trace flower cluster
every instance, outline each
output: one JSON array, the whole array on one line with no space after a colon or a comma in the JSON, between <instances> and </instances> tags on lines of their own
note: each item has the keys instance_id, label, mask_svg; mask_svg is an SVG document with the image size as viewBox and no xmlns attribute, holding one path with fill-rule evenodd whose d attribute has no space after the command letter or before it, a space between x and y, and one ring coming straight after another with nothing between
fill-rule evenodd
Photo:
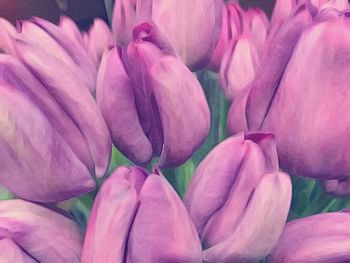
<instances>
[{"instance_id":1,"label":"flower cluster","mask_svg":"<svg viewBox=\"0 0 350 263\"><path fill-rule=\"evenodd\" d=\"M82 32L70 18L63 16L57 25L38 17L17 22L17 27L0 17L0 184L11 192L13 200L0 200L0 262L85 263L205 263L269 262L274 263L350 262L350 213L343 207L338 211L294 219L291 210L295 196L292 181L297 176L318 179L326 192L341 195L350 194L350 125L348 104L350 100L350 6L347 0L277 0L270 20L261 9L243 9L236 1L210 0L117 0L114 7L111 27L98 17L87 32ZM223 89L214 92L222 92L224 125L216 127L216 114L222 105L207 102L213 85L200 77L211 73ZM210 134L227 126L228 137L209 143ZM128 161L121 165L114 161L121 156ZM74 207L77 201L82 202L85 210ZM182 193L176 186L179 182L184 185ZM91 200L87 208L83 198Z\"/></svg>"}]
</instances>

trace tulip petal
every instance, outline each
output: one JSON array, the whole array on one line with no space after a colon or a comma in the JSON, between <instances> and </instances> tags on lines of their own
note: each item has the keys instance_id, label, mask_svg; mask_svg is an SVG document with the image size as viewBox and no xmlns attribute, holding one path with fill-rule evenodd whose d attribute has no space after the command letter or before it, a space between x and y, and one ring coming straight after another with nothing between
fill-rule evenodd
<instances>
[{"instance_id":1,"label":"tulip petal","mask_svg":"<svg viewBox=\"0 0 350 263\"><path fill-rule=\"evenodd\" d=\"M335 213L330 213L320 214L292 221L287 224L279 241L268 262L293 263L318 263L341 262L350 262L350 253L349 249L350 245L350 234L349 230L350 214L346 213L337 212Z\"/></svg>"},{"instance_id":2,"label":"tulip petal","mask_svg":"<svg viewBox=\"0 0 350 263\"><path fill-rule=\"evenodd\" d=\"M74 68L67 68L62 60L57 58L51 50L43 49L40 45L35 42L29 42L22 39L17 39L16 44L17 53L24 62L30 69L37 76L47 89L54 97L76 124L83 134L89 146L91 154L95 163L95 172L97 176L103 176L108 167L111 151L111 144L109 132L101 114L95 101L88 89L84 87L84 81Z\"/></svg>"},{"instance_id":3,"label":"tulip petal","mask_svg":"<svg viewBox=\"0 0 350 263\"><path fill-rule=\"evenodd\" d=\"M211 58L220 33L222 20L223 4L223 0L194 0L190 1L184 0L180 1L176 0L161 1L157 0L137 0L138 13L142 13L143 17L138 17L138 23L145 22L153 22L159 27L161 32L168 38L174 49L181 58L183 62L193 70L199 69L207 65ZM145 10L145 6L151 6L150 12L148 17L144 14ZM192 37L195 32L196 37ZM186 19L181 18L186 17Z\"/></svg>"},{"instance_id":4,"label":"tulip petal","mask_svg":"<svg viewBox=\"0 0 350 263\"><path fill-rule=\"evenodd\" d=\"M0 53L3 49L3 51L7 52L5 53L14 54L13 39L12 39L15 34L17 33L16 30L12 24L8 21L7 20L0 17Z\"/></svg>"},{"instance_id":5,"label":"tulip petal","mask_svg":"<svg viewBox=\"0 0 350 263\"><path fill-rule=\"evenodd\" d=\"M62 28L66 35L67 35L74 41L79 45L80 45L83 47L85 44L82 34L74 21L69 17L65 16L61 16L60 19L59 23L59 27Z\"/></svg>"},{"instance_id":6,"label":"tulip petal","mask_svg":"<svg viewBox=\"0 0 350 263\"><path fill-rule=\"evenodd\" d=\"M0 202L0 238L10 238L31 257L39 262L46 263L59 263L63 262L72 263L79 263L80 261L82 246L82 236L78 225L72 220L60 214L35 204L21 200L8 200ZM33 261L24 261L28 263Z\"/></svg>"},{"instance_id":7,"label":"tulip petal","mask_svg":"<svg viewBox=\"0 0 350 263\"><path fill-rule=\"evenodd\" d=\"M275 173L264 175L261 181L253 194L244 214L241 219L234 232L226 239L204 251L203 256L204 260L210 262L220 262L224 263L235 262L256 262L268 255L272 250L277 242L282 232L288 213L291 200L291 182L289 176L283 173Z\"/></svg>"},{"instance_id":8,"label":"tulip petal","mask_svg":"<svg viewBox=\"0 0 350 263\"><path fill-rule=\"evenodd\" d=\"M290 173L322 179L347 179L350 168L349 112L347 105L350 101L350 91L347 84L350 80L348 73L350 69L350 20L345 16L318 24L305 31L294 51L269 111L262 128L276 134L276 138L281 167Z\"/></svg>"},{"instance_id":9,"label":"tulip petal","mask_svg":"<svg viewBox=\"0 0 350 263\"><path fill-rule=\"evenodd\" d=\"M141 186L145 177L142 171L136 168L121 167L116 170L103 184L95 200L90 216L85 239L82 259L82 263L105 262L126 262L125 253L129 232L138 206L137 195L137 191ZM136 188L132 185L136 185Z\"/></svg>"},{"instance_id":10,"label":"tulip petal","mask_svg":"<svg viewBox=\"0 0 350 263\"><path fill-rule=\"evenodd\" d=\"M164 138L163 147L159 162L159 166L176 166L185 162L204 141L209 133L210 123L210 114L208 105L203 91L200 84L196 78L179 59L172 56L164 56L154 63L150 69L153 90L159 111L163 130Z\"/></svg>"},{"instance_id":11,"label":"tulip petal","mask_svg":"<svg viewBox=\"0 0 350 263\"><path fill-rule=\"evenodd\" d=\"M246 147L243 134L239 134L229 138L216 146L199 165L194 174L188 187L184 200L185 205L199 233L201 233L205 225L211 216L223 205L226 200L236 176L246 151Z\"/></svg>"},{"instance_id":12,"label":"tulip petal","mask_svg":"<svg viewBox=\"0 0 350 263\"><path fill-rule=\"evenodd\" d=\"M62 29L55 25L43 19L35 17L36 18L32 18L32 22L43 30L55 40L70 56L76 64L81 71L82 69L83 75L87 79L89 86L89 90L94 91L95 89L97 72L97 68L92 59L91 59L82 43L81 44L77 42L72 40L70 36L65 33Z\"/></svg>"},{"instance_id":13,"label":"tulip petal","mask_svg":"<svg viewBox=\"0 0 350 263\"><path fill-rule=\"evenodd\" d=\"M236 40L230 43L229 48L225 53L223 57L222 64L220 70L220 77L221 81L226 97L232 100L234 98L245 89L246 89L248 84L253 80L255 76L255 72L259 62L258 54L257 50L252 41L247 38L241 37Z\"/></svg>"},{"instance_id":14,"label":"tulip petal","mask_svg":"<svg viewBox=\"0 0 350 263\"><path fill-rule=\"evenodd\" d=\"M97 58L97 61L100 62L103 54L105 50L108 46L109 44L113 44L113 39L112 34L108 26L105 21L99 18L95 18L92 26L89 30L88 35L89 33L89 46L90 50L94 50Z\"/></svg>"},{"instance_id":15,"label":"tulip petal","mask_svg":"<svg viewBox=\"0 0 350 263\"><path fill-rule=\"evenodd\" d=\"M235 178L231 185L230 190L227 194L225 202L222 206L218 208L214 215L211 216L201 234L202 240L205 246L205 248L210 247L221 242L230 236L236 229L251 199L251 195L254 191L265 173L266 169L265 162L265 157L261 148L256 144L249 140L244 141L245 147L240 146L238 149L232 149L230 155L236 155L238 151L244 150L244 156L239 165L235 167L235 171L231 171L231 176ZM216 162L217 162L223 165L223 158L216 158Z\"/></svg>"},{"instance_id":16,"label":"tulip petal","mask_svg":"<svg viewBox=\"0 0 350 263\"><path fill-rule=\"evenodd\" d=\"M35 260L27 254L16 244L9 238L2 238L4 239L0 239L0 262L5 263L14 263L12 262L21 263L36 263L37 261Z\"/></svg>"},{"instance_id":17,"label":"tulip petal","mask_svg":"<svg viewBox=\"0 0 350 263\"><path fill-rule=\"evenodd\" d=\"M0 179L5 186L18 196L30 200L44 202L55 202L71 198L90 191L95 188L95 183L85 165L80 161L61 137L52 127L44 115L28 97L12 87L1 83L0 86L0 139L1 151L0 166L2 167L0 171Z\"/></svg>"},{"instance_id":18,"label":"tulip petal","mask_svg":"<svg viewBox=\"0 0 350 263\"><path fill-rule=\"evenodd\" d=\"M124 46L128 45L128 42L132 40L132 35L133 29L136 23L136 4L137 0L122 0L118 1L115 1L113 12L112 23L113 37L117 40L117 44Z\"/></svg>"},{"instance_id":19,"label":"tulip petal","mask_svg":"<svg viewBox=\"0 0 350 263\"><path fill-rule=\"evenodd\" d=\"M67 143L80 160L86 165L92 174L94 169L94 164L87 144L78 128L69 116L59 104L45 88L30 72L22 63L13 56L5 55L0 55L0 83L5 83L19 90L25 94L40 108L47 118L50 123Z\"/></svg>"},{"instance_id":20,"label":"tulip petal","mask_svg":"<svg viewBox=\"0 0 350 263\"><path fill-rule=\"evenodd\" d=\"M258 130L261 126L266 115L269 110L270 103L278 87L279 82L288 62L294 48L303 30L311 21L311 15L306 5L300 5L295 11L283 24L276 34L270 34L270 36L262 51L260 63L256 73L256 76L250 86L250 92L247 103L247 117L249 130Z\"/></svg>"},{"instance_id":21,"label":"tulip petal","mask_svg":"<svg viewBox=\"0 0 350 263\"><path fill-rule=\"evenodd\" d=\"M159 48L151 42L141 40L137 42L133 42L128 45L125 66L132 84L135 98L135 102L141 125L147 137L151 141L154 155L160 155L163 144L163 132L157 103L153 93L153 89L150 74L149 72L150 68L163 54Z\"/></svg>"},{"instance_id":22,"label":"tulip petal","mask_svg":"<svg viewBox=\"0 0 350 263\"><path fill-rule=\"evenodd\" d=\"M197 263L201 261L201 248L197 233L181 200L168 182L162 177L158 175L149 175L144 184L140 194L140 204L130 234L128 248L128 254L130 262L137 263L150 262L154 263L175 262Z\"/></svg>"},{"instance_id":23,"label":"tulip petal","mask_svg":"<svg viewBox=\"0 0 350 263\"><path fill-rule=\"evenodd\" d=\"M136 163L145 163L151 159L153 153L152 146L150 142L144 133L140 123L135 102L133 88L122 63L119 53L117 48L113 48L105 53L101 62L98 74L97 91L97 100L111 133L113 141L117 148L129 158Z\"/></svg>"},{"instance_id":24,"label":"tulip petal","mask_svg":"<svg viewBox=\"0 0 350 263\"><path fill-rule=\"evenodd\" d=\"M237 36L241 34L243 29L242 20L242 15L244 12L238 3L234 1L224 5L222 19L221 31L220 36L215 48L211 62L209 66L215 72L219 71L222 58L227 49L230 42L237 38Z\"/></svg>"}]
</instances>

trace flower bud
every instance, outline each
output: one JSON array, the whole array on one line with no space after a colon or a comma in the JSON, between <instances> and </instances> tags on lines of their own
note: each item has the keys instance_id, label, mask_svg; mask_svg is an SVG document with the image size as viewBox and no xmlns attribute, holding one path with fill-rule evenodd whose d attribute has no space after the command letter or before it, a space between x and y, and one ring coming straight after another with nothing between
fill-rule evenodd
<instances>
[{"instance_id":1,"label":"flower bud","mask_svg":"<svg viewBox=\"0 0 350 263\"><path fill-rule=\"evenodd\" d=\"M185 204L201 238L204 248L203 257L206 262L256 262L269 254L277 242L285 224L291 200L291 182L289 176L278 171L278 164L275 144L272 135L266 134L251 134L244 137L242 133L236 136L228 138L213 149L198 167L191 181L184 200Z\"/></svg>"}]
</instances>

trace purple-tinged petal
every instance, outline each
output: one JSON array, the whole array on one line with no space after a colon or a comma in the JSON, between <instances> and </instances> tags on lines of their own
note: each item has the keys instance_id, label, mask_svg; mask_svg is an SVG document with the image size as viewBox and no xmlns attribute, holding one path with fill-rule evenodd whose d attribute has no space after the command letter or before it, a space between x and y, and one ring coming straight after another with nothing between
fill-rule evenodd
<instances>
[{"instance_id":1,"label":"purple-tinged petal","mask_svg":"<svg viewBox=\"0 0 350 263\"><path fill-rule=\"evenodd\" d=\"M136 107L133 88L122 63L118 49L115 47L105 53L101 62L98 74L97 91L97 100L111 133L113 141L117 148L125 154L129 158L136 163L145 163L151 159L153 153L152 146L150 142L144 133L140 123Z\"/></svg>"},{"instance_id":2,"label":"purple-tinged petal","mask_svg":"<svg viewBox=\"0 0 350 263\"><path fill-rule=\"evenodd\" d=\"M229 43L234 40L237 36L241 34L243 30L242 15L244 12L239 5L239 4L233 1L224 5L222 19L221 31L220 36L215 48L211 62L209 68L216 72L219 71L222 58L224 54L228 48Z\"/></svg>"},{"instance_id":3,"label":"purple-tinged petal","mask_svg":"<svg viewBox=\"0 0 350 263\"><path fill-rule=\"evenodd\" d=\"M163 142L163 132L158 108L156 100L154 96L150 73L149 72L151 65L161 57L164 56L160 49L152 43L140 40L139 42L131 42L127 48L126 70L131 81L134 94L136 107L141 125L144 132L152 145L154 155L160 155L162 150Z\"/></svg>"},{"instance_id":4,"label":"purple-tinged petal","mask_svg":"<svg viewBox=\"0 0 350 263\"><path fill-rule=\"evenodd\" d=\"M128 255L130 262L137 263L150 262L154 263L175 262L197 263L201 261L201 248L199 238L194 226L181 200L166 179L158 175L150 175L146 180L140 193L140 203L130 234L128 245Z\"/></svg>"},{"instance_id":5,"label":"purple-tinged petal","mask_svg":"<svg viewBox=\"0 0 350 263\"><path fill-rule=\"evenodd\" d=\"M273 11L271 19L271 25L274 26L278 26L278 27L283 24L283 23L290 15L296 7L298 4L307 2L304 0L276 0Z\"/></svg>"},{"instance_id":6,"label":"purple-tinged petal","mask_svg":"<svg viewBox=\"0 0 350 263\"><path fill-rule=\"evenodd\" d=\"M291 263L311 263L350 262L350 233L349 228L350 218L350 214L346 212L338 212L334 213L328 213L320 214L292 221L287 224L277 245L272 254L269 258L268 262Z\"/></svg>"},{"instance_id":7,"label":"purple-tinged petal","mask_svg":"<svg viewBox=\"0 0 350 263\"><path fill-rule=\"evenodd\" d=\"M270 104L277 89L281 78L296 44L304 28L311 23L311 15L306 5L300 5L295 11L283 24L275 34L271 34L261 53L261 58L259 66L256 72L256 77L250 85L250 92L247 103L247 120L249 129L254 130L258 130L261 126L267 113L268 113Z\"/></svg>"},{"instance_id":8,"label":"purple-tinged petal","mask_svg":"<svg viewBox=\"0 0 350 263\"><path fill-rule=\"evenodd\" d=\"M160 30L169 40L177 54L181 57L182 61L193 70L199 69L205 66L209 63L211 58L220 33L222 20L223 4L223 0L192 0L194 1L180 0L157 1L151 0L137 0L137 14L141 13L138 18L137 22L154 22L160 29ZM194 33L197 37L192 37ZM183 19L185 17L188 19Z\"/></svg>"},{"instance_id":9,"label":"purple-tinged petal","mask_svg":"<svg viewBox=\"0 0 350 263\"><path fill-rule=\"evenodd\" d=\"M151 66L150 71L152 82L152 86L155 98L160 115L164 138L163 147L159 162L159 166L176 166L181 164L188 160L196 149L201 145L208 135L210 126L210 115L209 108L204 93L200 84L196 78L179 59L172 56L164 56Z\"/></svg>"},{"instance_id":10,"label":"purple-tinged petal","mask_svg":"<svg viewBox=\"0 0 350 263\"><path fill-rule=\"evenodd\" d=\"M7 20L0 17L0 53L3 49L3 51L7 52L5 53L14 54L13 39L14 35L17 33L15 27L8 21Z\"/></svg>"},{"instance_id":11,"label":"purple-tinged petal","mask_svg":"<svg viewBox=\"0 0 350 263\"><path fill-rule=\"evenodd\" d=\"M196 170L187 190L184 200L185 205L199 233L201 233L205 225L210 218L225 202L232 186L234 182L241 163L244 157L247 147L244 143L244 134L239 134L235 136L225 140L213 149L200 164Z\"/></svg>"},{"instance_id":12,"label":"purple-tinged petal","mask_svg":"<svg viewBox=\"0 0 350 263\"><path fill-rule=\"evenodd\" d=\"M264 11L259 9L250 9L244 14L243 19L243 35L251 40L255 47L259 50L262 48L266 40L270 24L268 19Z\"/></svg>"},{"instance_id":13,"label":"purple-tinged petal","mask_svg":"<svg viewBox=\"0 0 350 263\"><path fill-rule=\"evenodd\" d=\"M79 45L86 48L83 38L82 34L79 29L75 22L70 18L66 16L61 16L60 19L59 23L59 27L62 28L66 35L67 35L74 41Z\"/></svg>"},{"instance_id":14,"label":"purple-tinged petal","mask_svg":"<svg viewBox=\"0 0 350 263\"><path fill-rule=\"evenodd\" d=\"M249 38L241 37L236 40L231 42L227 51L224 55L222 61L220 72L220 77L221 81L226 97L232 100L234 98L245 89L246 89L248 84L254 79L255 75L256 68L258 67L259 59L257 50L253 42Z\"/></svg>"},{"instance_id":15,"label":"purple-tinged petal","mask_svg":"<svg viewBox=\"0 0 350 263\"><path fill-rule=\"evenodd\" d=\"M13 241L9 238L3 238L1 239L0 240L0 262L5 263L36 263L39 262L35 260L31 257L24 251Z\"/></svg>"},{"instance_id":16,"label":"purple-tinged petal","mask_svg":"<svg viewBox=\"0 0 350 263\"><path fill-rule=\"evenodd\" d=\"M55 202L68 199L90 191L94 189L95 183L88 170L84 164L79 160L70 148L57 132L51 125L40 109L24 94L19 90L6 84L0 83L0 112L1 116L0 120L0 146L1 152L0 165L2 168L0 171L0 180L4 185L19 197L35 201L44 202Z\"/></svg>"},{"instance_id":17,"label":"purple-tinged petal","mask_svg":"<svg viewBox=\"0 0 350 263\"><path fill-rule=\"evenodd\" d=\"M350 64L350 22L348 17L339 17L339 18L320 23L308 29L301 37L294 51L270 108L269 112L265 119L263 129L276 134L276 138L281 167L290 173L322 179L346 179L349 175L350 167L349 110L347 106L350 102L350 91L348 87Z\"/></svg>"},{"instance_id":18,"label":"purple-tinged petal","mask_svg":"<svg viewBox=\"0 0 350 263\"><path fill-rule=\"evenodd\" d=\"M103 176L108 167L111 153L111 147L110 134L96 103L89 90L84 85L84 80L79 73L77 67L67 68L64 60L57 57L55 51L51 50L43 49L41 45L36 42L28 41L21 39L17 39L16 44L17 54L29 68L40 80L46 88L55 98L62 107L73 120L81 131L90 148L90 151L95 163L95 172L97 176Z\"/></svg>"},{"instance_id":19,"label":"purple-tinged petal","mask_svg":"<svg viewBox=\"0 0 350 263\"><path fill-rule=\"evenodd\" d=\"M203 252L203 259L208 262L220 262L224 263L235 262L256 262L268 255L272 250L278 241L286 221L291 200L291 181L287 174L277 172L270 174L265 174L257 187L253 193L248 205L243 215L232 234L224 240L217 244L209 248ZM272 261L276 263L281 261Z\"/></svg>"},{"instance_id":20,"label":"purple-tinged petal","mask_svg":"<svg viewBox=\"0 0 350 263\"><path fill-rule=\"evenodd\" d=\"M35 204L21 200L7 200L0 202L0 238L10 238L29 255L38 262L47 263L59 263L63 262L76 263L80 262L82 246L82 236L78 225L72 220L60 214Z\"/></svg>"},{"instance_id":21,"label":"purple-tinged petal","mask_svg":"<svg viewBox=\"0 0 350 263\"><path fill-rule=\"evenodd\" d=\"M350 7L350 5L348 0L310 0L311 4L315 7L320 11L324 9L331 8L333 8L339 11L343 11L349 9Z\"/></svg>"},{"instance_id":22,"label":"purple-tinged petal","mask_svg":"<svg viewBox=\"0 0 350 263\"><path fill-rule=\"evenodd\" d=\"M229 134L235 134L239 132L246 132L248 131L248 127L246 113L246 107L249 94L249 88L247 88L247 89L241 92L233 101L228 111L227 118L227 130Z\"/></svg>"},{"instance_id":23,"label":"purple-tinged petal","mask_svg":"<svg viewBox=\"0 0 350 263\"><path fill-rule=\"evenodd\" d=\"M103 54L105 50L108 46L109 44L113 44L114 42L111 31L110 30L108 26L104 20L100 18L95 18L93 24L89 30L88 34L89 36L89 49L95 51L97 62L100 62Z\"/></svg>"},{"instance_id":24,"label":"purple-tinged petal","mask_svg":"<svg viewBox=\"0 0 350 263\"><path fill-rule=\"evenodd\" d=\"M117 44L125 46L132 40L132 34L136 21L136 4L137 0L121 0L115 2L113 12L112 22L113 36L116 40Z\"/></svg>"},{"instance_id":25,"label":"purple-tinged petal","mask_svg":"<svg viewBox=\"0 0 350 263\"><path fill-rule=\"evenodd\" d=\"M245 140L244 145L237 149L232 149L230 154L233 155L240 154L240 151L244 151L244 155L239 164L231 172L230 176L234 178L234 180L229 187L229 193L227 193L225 203L216 210L215 214L211 216L201 234L202 240L206 248L214 246L229 237L236 229L246 211L246 209L250 202L252 193L254 192L261 179L268 170L265 163L270 160L265 160L265 155L259 145L249 140ZM267 137L261 140L262 145L266 139L270 144L274 142L272 137ZM224 161L222 157L217 156L216 162L220 163L222 166ZM275 158L277 162L277 154L275 150L274 156L268 156L268 159ZM276 169L272 172L278 171L278 167L273 167ZM261 136L260 134L252 135L253 136ZM212 189L208 194L213 194ZM270 155L271 153L266 154Z\"/></svg>"},{"instance_id":26,"label":"purple-tinged petal","mask_svg":"<svg viewBox=\"0 0 350 263\"><path fill-rule=\"evenodd\" d=\"M39 18L33 18L32 23L39 27L43 30L65 50L73 60L81 71L83 72L83 77L87 78L87 82L91 91L95 90L97 71L96 65L91 58L88 53L84 46L71 39L71 37L65 33L62 29L55 25L43 19Z\"/></svg>"},{"instance_id":27,"label":"purple-tinged petal","mask_svg":"<svg viewBox=\"0 0 350 263\"><path fill-rule=\"evenodd\" d=\"M120 167L104 182L95 200L88 223L84 244L82 259L82 263L105 262L126 262L125 255L129 233L138 205L137 191L139 191L145 178L143 172L137 168Z\"/></svg>"},{"instance_id":28,"label":"purple-tinged petal","mask_svg":"<svg viewBox=\"0 0 350 263\"><path fill-rule=\"evenodd\" d=\"M94 171L94 164L87 144L78 128L70 117L40 82L30 72L22 63L14 57L9 55L0 55L0 83L5 83L22 92L28 96L43 112L50 123L67 143L80 160L85 164L92 174Z\"/></svg>"}]
</instances>

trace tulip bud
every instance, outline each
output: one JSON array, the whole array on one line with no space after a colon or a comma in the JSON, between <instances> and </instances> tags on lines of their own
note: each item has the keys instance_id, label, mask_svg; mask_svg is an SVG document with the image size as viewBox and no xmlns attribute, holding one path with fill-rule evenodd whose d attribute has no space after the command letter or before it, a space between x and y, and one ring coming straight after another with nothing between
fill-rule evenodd
<instances>
[{"instance_id":1,"label":"tulip bud","mask_svg":"<svg viewBox=\"0 0 350 263\"><path fill-rule=\"evenodd\" d=\"M196 70L204 67L209 63L219 36L222 16L223 0L170 0L166 1L140 0L124 0L117 1L114 8L112 25L115 37L117 38L117 43L125 46L132 38L132 31L135 26L141 23L155 23L162 33L169 41L176 52L185 64L193 70Z\"/></svg>"},{"instance_id":2,"label":"tulip bud","mask_svg":"<svg viewBox=\"0 0 350 263\"><path fill-rule=\"evenodd\" d=\"M346 106L350 98L347 85L348 81L349 61L348 57L350 42L349 19L346 12L322 10L310 21L311 15L301 9L293 17L285 21L278 31L269 39L270 50L264 50L271 57L263 57L254 79L246 93L240 97L240 101L234 103L229 113L229 130L238 131L242 129L268 131L276 135L277 146L281 167L289 173L326 180L341 180L339 187L332 184L332 191L344 194L347 187L343 181L347 179L350 169L350 152L347 147L349 122Z\"/></svg>"},{"instance_id":3,"label":"tulip bud","mask_svg":"<svg viewBox=\"0 0 350 263\"><path fill-rule=\"evenodd\" d=\"M154 174L147 175L146 171L137 167L119 167L103 184L97 196L91 212L85 239L82 259L82 263L97 262L133 262L137 263L146 262L181 262L196 263L201 262L201 248L197 233L179 197L162 175Z\"/></svg>"},{"instance_id":4,"label":"tulip bud","mask_svg":"<svg viewBox=\"0 0 350 263\"><path fill-rule=\"evenodd\" d=\"M289 176L278 171L277 153L272 135L266 134L249 134L245 139L242 133L236 136L228 138L213 149L197 168L184 199L185 204L201 238L204 248L203 257L206 262L256 262L269 254L277 242L285 224L291 200L291 182Z\"/></svg>"},{"instance_id":5,"label":"tulip bud","mask_svg":"<svg viewBox=\"0 0 350 263\"><path fill-rule=\"evenodd\" d=\"M226 69L227 65L221 70L224 57L233 56L233 50L238 40L242 37L249 40L254 48L259 52L265 41L269 27L269 22L266 15L262 10L256 9L251 9L244 11L235 1L224 4L222 25L219 40L215 48L211 63L208 67L214 71L224 71L226 72L231 71ZM247 56L251 56L251 52L247 54L245 50L238 50L234 53L239 53L236 55L242 57ZM240 67L235 67L233 72L227 73L240 72L237 74L244 74L245 69L241 69ZM229 59L226 58L226 64ZM240 82L239 78L237 82ZM233 85L237 85L234 82Z\"/></svg>"},{"instance_id":6,"label":"tulip bud","mask_svg":"<svg viewBox=\"0 0 350 263\"><path fill-rule=\"evenodd\" d=\"M21 23L21 32L14 38L14 45L16 50L16 54L22 61L39 80L72 119L82 134L88 145L90 153L93 159L97 176L102 176L108 167L111 149L110 139L108 129L98 108L93 96L90 91L94 90L96 83L96 66L92 61L85 48L83 48L60 28L42 19L35 18L30 21L25 21Z\"/></svg>"},{"instance_id":7,"label":"tulip bud","mask_svg":"<svg viewBox=\"0 0 350 263\"><path fill-rule=\"evenodd\" d=\"M80 263L82 247L82 236L78 225L72 220L60 214L36 204L21 200L8 200L4 201L0 201L0 230L1 234L0 247L0 262L27 262L58 263L64 262L75 263Z\"/></svg>"},{"instance_id":8,"label":"tulip bud","mask_svg":"<svg viewBox=\"0 0 350 263\"><path fill-rule=\"evenodd\" d=\"M221 31L218 42L217 42L209 68L217 72L220 68L221 61L224 54L228 48L229 43L235 40L243 31L243 14L244 12L240 6L236 1L234 1L224 4L223 9Z\"/></svg>"},{"instance_id":9,"label":"tulip bud","mask_svg":"<svg viewBox=\"0 0 350 263\"><path fill-rule=\"evenodd\" d=\"M331 213L319 214L289 222L286 226L277 245L272 254L269 258L268 262L275 263L317 263L340 262L350 262L350 230L349 232L350 214L347 212L335 212Z\"/></svg>"},{"instance_id":10,"label":"tulip bud","mask_svg":"<svg viewBox=\"0 0 350 263\"><path fill-rule=\"evenodd\" d=\"M198 80L178 58L173 55L173 51L166 40L159 38L159 32L146 23L135 29L135 40L128 45L127 50L121 51L116 48L112 48L104 54L98 74L97 93L97 100L110 130L114 144L129 158L136 163L147 163L153 155L160 156L158 166L176 166L185 162L205 139L209 131L210 114L208 105L205 96Z\"/></svg>"}]
</instances>

